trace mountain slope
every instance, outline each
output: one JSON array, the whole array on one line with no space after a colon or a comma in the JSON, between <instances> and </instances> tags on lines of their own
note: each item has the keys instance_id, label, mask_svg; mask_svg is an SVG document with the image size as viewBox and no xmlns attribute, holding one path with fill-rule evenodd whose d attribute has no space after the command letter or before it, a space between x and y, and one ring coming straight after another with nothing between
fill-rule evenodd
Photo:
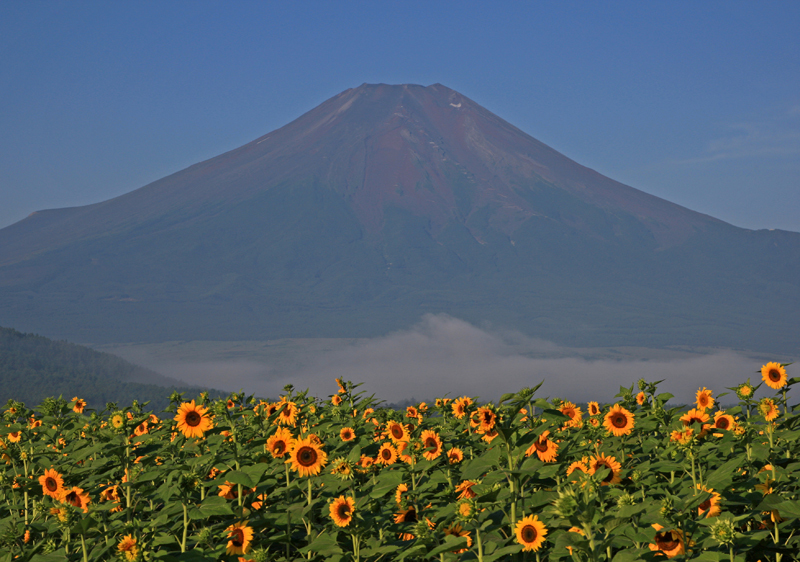
<instances>
[{"instance_id":1,"label":"mountain slope","mask_svg":"<svg viewBox=\"0 0 800 562\"><path fill-rule=\"evenodd\" d=\"M150 408L159 412L169 404L169 394L174 391L186 392L188 397L196 395L201 389L187 387L177 381L130 363L108 353L103 353L63 341L55 341L32 334L24 334L10 328L0 328L0 404L5 404L8 399L21 401L32 407L41 403L44 398L61 396L69 401L74 395L83 398L91 409L102 410L108 402L116 402L122 407L129 406L133 400L150 401Z\"/></svg>"},{"instance_id":2,"label":"mountain slope","mask_svg":"<svg viewBox=\"0 0 800 562\"><path fill-rule=\"evenodd\" d=\"M446 312L476 323L488 321L570 345L645 345L700 344L793 352L800 308L800 233L743 230L623 185L571 161L460 94L437 84L432 86L363 85L335 96L291 123L248 144L117 198L84 207L40 212L0 231L0 320L18 327L89 342L179 339L259 339L318 336L371 336L409 325L426 312Z\"/></svg>"}]
</instances>

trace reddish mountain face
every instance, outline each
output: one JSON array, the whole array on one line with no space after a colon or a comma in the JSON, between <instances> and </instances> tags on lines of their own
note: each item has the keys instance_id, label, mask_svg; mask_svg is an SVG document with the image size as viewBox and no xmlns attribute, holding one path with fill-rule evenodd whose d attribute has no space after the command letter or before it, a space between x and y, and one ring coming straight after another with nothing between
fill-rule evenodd
<instances>
[{"instance_id":1,"label":"reddish mountain face","mask_svg":"<svg viewBox=\"0 0 800 562\"><path fill-rule=\"evenodd\" d=\"M254 339L319 336L371 336L410 325L426 312L445 312L473 322L489 321L562 343L581 345L711 345L795 349L800 305L800 234L744 230L620 184L570 160L444 85L364 85L337 95L283 127L237 149L195 165L122 196L86 207L42 211L0 231L0 324L52 336L90 342L171 339Z\"/></svg>"},{"instance_id":2,"label":"reddish mountain face","mask_svg":"<svg viewBox=\"0 0 800 562\"><path fill-rule=\"evenodd\" d=\"M366 84L335 96L289 124L239 148L196 165L115 199L84 207L38 213L10 228L7 237L19 230L25 231L21 247L0 249L0 263L17 260L42 247L49 248L55 239L67 242L159 217L179 209L188 215L204 214L211 208L247 200L268 189L287 183L320 183L345 197L368 236L381 236L386 208L403 209L430 222L429 231L434 238L450 221L465 225L478 242L484 242L487 226L513 239L515 232L529 220L556 220L588 235L603 238L609 234L593 231L579 212L564 208L553 209L540 192L557 190L611 215L627 215L639 221L662 248L677 245L718 220L692 211L614 181L580 165L529 136L461 94L437 83L431 86ZM476 225L475 215L481 215L481 226Z\"/></svg>"}]
</instances>

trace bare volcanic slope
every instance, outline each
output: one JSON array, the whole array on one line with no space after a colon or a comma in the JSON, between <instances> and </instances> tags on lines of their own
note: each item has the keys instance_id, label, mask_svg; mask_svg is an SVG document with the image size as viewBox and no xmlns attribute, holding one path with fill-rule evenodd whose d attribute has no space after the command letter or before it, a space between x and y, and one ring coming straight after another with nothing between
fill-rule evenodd
<instances>
[{"instance_id":1,"label":"bare volcanic slope","mask_svg":"<svg viewBox=\"0 0 800 562\"><path fill-rule=\"evenodd\" d=\"M743 230L613 181L568 159L460 94L441 85L364 85L337 95L287 125L237 149L198 164L115 199L83 207L39 212L0 231L0 323L53 336L93 342L377 335L414 323L424 312L444 312L475 322L488 321L570 345L719 345L788 352L796 351L800 302L800 233Z\"/></svg>"}]
</instances>

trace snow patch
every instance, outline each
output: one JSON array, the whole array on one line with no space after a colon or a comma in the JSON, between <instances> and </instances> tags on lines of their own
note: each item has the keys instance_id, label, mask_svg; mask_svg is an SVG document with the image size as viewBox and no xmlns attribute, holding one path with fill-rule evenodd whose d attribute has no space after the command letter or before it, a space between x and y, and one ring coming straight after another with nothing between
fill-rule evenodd
<instances>
[{"instance_id":1,"label":"snow patch","mask_svg":"<svg viewBox=\"0 0 800 562\"><path fill-rule=\"evenodd\" d=\"M459 108L461 107L461 103L456 104L450 103L449 105L455 108Z\"/></svg>"}]
</instances>

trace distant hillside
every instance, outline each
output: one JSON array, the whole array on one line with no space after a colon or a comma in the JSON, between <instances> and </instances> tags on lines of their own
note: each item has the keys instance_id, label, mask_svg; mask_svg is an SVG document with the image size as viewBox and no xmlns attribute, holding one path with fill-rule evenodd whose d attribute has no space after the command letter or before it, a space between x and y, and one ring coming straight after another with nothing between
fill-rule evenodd
<instances>
[{"instance_id":1,"label":"distant hillside","mask_svg":"<svg viewBox=\"0 0 800 562\"><path fill-rule=\"evenodd\" d=\"M102 410L107 402L116 402L121 406L130 405L133 400L150 401L149 409L160 411L169 404L169 396L173 391L186 392L187 398L196 396L202 389L188 387L148 369L130 363L118 357L64 341L55 341L38 335L21 333L13 329L0 327L0 406L10 399L22 401L29 407L37 406L45 397L62 395L66 400L78 395L88 402L88 408Z\"/></svg>"}]
</instances>

